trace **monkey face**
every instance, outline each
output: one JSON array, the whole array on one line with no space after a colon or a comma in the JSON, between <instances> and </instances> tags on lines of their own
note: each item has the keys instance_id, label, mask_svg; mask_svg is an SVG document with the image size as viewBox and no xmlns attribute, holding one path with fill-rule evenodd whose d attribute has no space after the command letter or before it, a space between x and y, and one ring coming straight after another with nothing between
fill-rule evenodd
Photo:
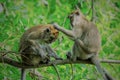
<instances>
[{"instance_id":1,"label":"monkey face","mask_svg":"<svg viewBox=\"0 0 120 80\"><path fill-rule=\"evenodd\" d=\"M54 42L57 38L59 33L58 30L57 30L52 26L47 27L44 31L44 40L46 43L50 43Z\"/></svg>"},{"instance_id":2,"label":"monkey face","mask_svg":"<svg viewBox=\"0 0 120 80\"><path fill-rule=\"evenodd\" d=\"M73 28L75 26L75 22L78 22L80 18L80 11L78 10L76 10L72 12L68 17L70 20L70 22Z\"/></svg>"},{"instance_id":3,"label":"monkey face","mask_svg":"<svg viewBox=\"0 0 120 80\"><path fill-rule=\"evenodd\" d=\"M73 20L74 15L75 16L79 16L80 14L79 10L76 10L74 11L67 17L71 20Z\"/></svg>"}]
</instances>

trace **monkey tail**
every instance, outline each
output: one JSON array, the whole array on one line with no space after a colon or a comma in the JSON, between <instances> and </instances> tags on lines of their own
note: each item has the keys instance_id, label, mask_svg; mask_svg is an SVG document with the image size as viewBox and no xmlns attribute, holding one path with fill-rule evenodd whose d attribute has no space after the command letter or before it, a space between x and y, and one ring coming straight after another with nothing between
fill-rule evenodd
<instances>
[{"instance_id":1,"label":"monkey tail","mask_svg":"<svg viewBox=\"0 0 120 80\"><path fill-rule=\"evenodd\" d=\"M21 80L26 80L26 76L25 69L23 67L21 70Z\"/></svg>"},{"instance_id":2,"label":"monkey tail","mask_svg":"<svg viewBox=\"0 0 120 80\"><path fill-rule=\"evenodd\" d=\"M52 64L57 74L58 78L58 80L61 80L60 77L59 73L54 63Z\"/></svg>"},{"instance_id":3,"label":"monkey tail","mask_svg":"<svg viewBox=\"0 0 120 80\"><path fill-rule=\"evenodd\" d=\"M101 66L97 56L93 56L92 58L91 56L91 60L92 62L96 67L99 72L102 76L104 80L109 80L109 79L106 75L106 74L103 70Z\"/></svg>"},{"instance_id":4,"label":"monkey tail","mask_svg":"<svg viewBox=\"0 0 120 80\"><path fill-rule=\"evenodd\" d=\"M114 80L108 73L104 68L103 70L104 72L106 77L107 77L108 80Z\"/></svg>"}]
</instances>

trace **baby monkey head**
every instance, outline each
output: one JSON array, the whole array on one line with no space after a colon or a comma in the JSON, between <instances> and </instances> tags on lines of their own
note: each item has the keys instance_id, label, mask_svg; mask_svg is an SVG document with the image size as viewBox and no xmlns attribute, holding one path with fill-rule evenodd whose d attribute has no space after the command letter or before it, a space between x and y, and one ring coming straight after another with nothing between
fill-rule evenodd
<instances>
[{"instance_id":1,"label":"baby monkey head","mask_svg":"<svg viewBox=\"0 0 120 80\"><path fill-rule=\"evenodd\" d=\"M59 34L58 30L53 27L53 25L46 25L44 30L44 34L43 38L44 42L49 43L50 43L54 42L57 38Z\"/></svg>"}]
</instances>

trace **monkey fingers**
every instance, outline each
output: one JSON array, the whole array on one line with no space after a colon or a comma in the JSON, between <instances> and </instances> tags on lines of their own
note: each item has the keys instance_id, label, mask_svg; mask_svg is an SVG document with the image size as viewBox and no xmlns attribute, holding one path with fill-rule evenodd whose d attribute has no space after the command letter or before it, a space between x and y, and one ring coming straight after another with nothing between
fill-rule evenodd
<instances>
[{"instance_id":1,"label":"monkey fingers","mask_svg":"<svg viewBox=\"0 0 120 80\"><path fill-rule=\"evenodd\" d=\"M76 37L75 36L77 35L74 35L73 31L65 29L62 27L61 27L56 23L54 23L53 26L58 30L65 34L66 36L70 37L70 39L74 41L74 40Z\"/></svg>"},{"instance_id":2,"label":"monkey fingers","mask_svg":"<svg viewBox=\"0 0 120 80\"><path fill-rule=\"evenodd\" d=\"M49 56L52 57L53 57L57 60L63 60L63 59L59 57L53 49L49 46L47 46L46 49L48 53Z\"/></svg>"},{"instance_id":3,"label":"monkey fingers","mask_svg":"<svg viewBox=\"0 0 120 80\"><path fill-rule=\"evenodd\" d=\"M59 30L59 26L60 27L57 23L53 23L54 28Z\"/></svg>"}]
</instances>

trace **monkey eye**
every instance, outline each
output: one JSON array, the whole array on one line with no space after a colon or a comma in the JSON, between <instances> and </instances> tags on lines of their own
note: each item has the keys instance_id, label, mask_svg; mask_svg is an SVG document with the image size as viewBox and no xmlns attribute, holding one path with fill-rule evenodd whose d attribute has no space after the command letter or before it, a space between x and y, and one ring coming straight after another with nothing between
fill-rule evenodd
<instances>
[{"instance_id":1,"label":"monkey eye","mask_svg":"<svg viewBox=\"0 0 120 80\"><path fill-rule=\"evenodd\" d=\"M78 11L74 14L79 15L80 15Z\"/></svg>"},{"instance_id":2,"label":"monkey eye","mask_svg":"<svg viewBox=\"0 0 120 80\"><path fill-rule=\"evenodd\" d=\"M49 27L48 29L47 27L46 32L49 33L50 31Z\"/></svg>"}]
</instances>

